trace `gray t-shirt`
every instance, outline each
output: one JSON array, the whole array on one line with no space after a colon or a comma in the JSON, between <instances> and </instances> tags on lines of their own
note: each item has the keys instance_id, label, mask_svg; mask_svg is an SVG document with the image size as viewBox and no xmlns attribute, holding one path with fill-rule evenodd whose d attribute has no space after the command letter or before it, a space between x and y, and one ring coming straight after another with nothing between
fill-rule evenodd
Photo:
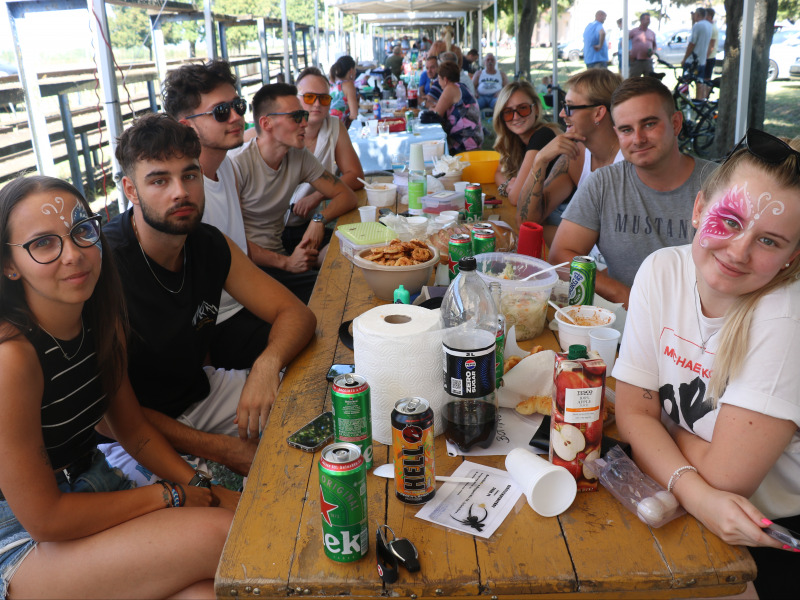
<instances>
[{"instance_id":1,"label":"gray t-shirt","mask_svg":"<svg viewBox=\"0 0 800 600\"><path fill-rule=\"evenodd\" d=\"M705 20L701 20L693 25L689 41L695 44L693 51L696 55L698 59L698 65L703 66L706 62L708 51L708 47L712 36L713 30L711 23Z\"/></svg>"},{"instance_id":2,"label":"gray t-shirt","mask_svg":"<svg viewBox=\"0 0 800 600\"><path fill-rule=\"evenodd\" d=\"M315 156L305 148L300 149L290 148L276 171L268 166L260 154L257 144L257 138L253 138L238 149L227 153L232 160L241 186L240 199L243 221L247 239L270 251L285 254L281 238L284 227L284 218L292 196L298 185L304 182L310 183L320 178L326 170Z\"/></svg>"},{"instance_id":3,"label":"gray t-shirt","mask_svg":"<svg viewBox=\"0 0 800 600\"><path fill-rule=\"evenodd\" d=\"M647 187L641 180L632 164L625 161L601 168L592 173L577 190L567 207L562 218L598 232L597 246L606 260L609 276L630 287L643 260L654 251L664 247L684 245L691 242L693 231L691 224L693 204L703 182L717 167L715 163L695 158L694 170L683 184L671 191L660 192Z\"/></svg>"}]
</instances>

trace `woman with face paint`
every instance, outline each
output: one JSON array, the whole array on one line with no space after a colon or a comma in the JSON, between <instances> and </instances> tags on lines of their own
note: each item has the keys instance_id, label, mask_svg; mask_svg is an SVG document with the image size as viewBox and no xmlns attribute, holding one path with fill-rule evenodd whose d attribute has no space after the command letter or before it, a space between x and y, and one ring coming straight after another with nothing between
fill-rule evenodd
<instances>
[{"instance_id":1,"label":"woman with face paint","mask_svg":"<svg viewBox=\"0 0 800 600\"><path fill-rule=\"evenodd\" d=\"M692 222L697 231L691 245L664 249L649 256L636 275L621 350L613 374L617 381L617 416L620 435L631 443L635 459L641 468L674 493L686 510L729 544L749 545L759 568L755 587L761 598L786 597L786 588L800 562L795 549L768 536L764 530L772 521L800 531L800 362L800 137L788 143L752 128L721 167L707 179L695 202Z\"/></svg>"},{"instance_id":2,"label":"woman with face paint","mask_svg":"<svg viewBox=\"0 0 800 600\"><path fill-rule=\"evenodd\" d=\"M186 597L214 597L213 579L233 513L218 507L212 488L195 486L195 472L145 419L127 377L124 308L119 280L109 252L104 253L99 216L91 215L87 202L71 184L50 177L34 176L15 179L0 190L0 260L4 272L0 284L0 461L0 597L165 597L182 594ZM111 470L95 446L94 427L103 420L120 442L163 481L137 490L119 471Z\"/></svg>"}]
</instances>

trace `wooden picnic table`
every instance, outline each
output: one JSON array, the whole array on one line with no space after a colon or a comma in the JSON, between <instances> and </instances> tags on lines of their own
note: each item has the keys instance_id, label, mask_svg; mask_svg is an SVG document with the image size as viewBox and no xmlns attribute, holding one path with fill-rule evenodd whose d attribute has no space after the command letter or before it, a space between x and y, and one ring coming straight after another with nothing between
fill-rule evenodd
<instances>
[{"instance_id":1,"label":"wooden picnic table","mask_svg":"<svg viewBox=\"0 0 800 600\"><path fill-rule=\"evenodd\" d=\"M557 518L543 518L532 511L523 496L492 538L486 540L437 526L413 517L420 507L403 504L394 497L394 482L367 474L370 554L356 563L336 563L323 554L318 479L319 453L305 453L287 446L287 436L331 406L329 386L325 376L332 363L353 363L353 353L338 340L339 325L382 303L374 298L360 271L339 253L338 239L334 236L310 303L318 319L316 337L289 367L260 444L221 559L216 578L216 593L219 598L347 597L470 598L644 598L705 597L740 593L755 576L755 565L746 549L727 545L690 516L681 517L656 530L645 525L602 488L597 492L579 494L572 506ZM375 531L380 524L388 524L398 536L412 540L420 552L421 571L411 574L402 568L397 583L384 585L376 572ZM464 458L447 456L443 437L436 438L436 473L450 475ZM389 446L374 443L375 467L390 461ZM504 456L470 457L473 462L504 469ZM534 342L556 350L557 338L547 328ZM514 224L514 210L505 199L503 208L491 210ZM340 219L340 224L358 220L357 210Z\"/></svg>"}]
</instances>

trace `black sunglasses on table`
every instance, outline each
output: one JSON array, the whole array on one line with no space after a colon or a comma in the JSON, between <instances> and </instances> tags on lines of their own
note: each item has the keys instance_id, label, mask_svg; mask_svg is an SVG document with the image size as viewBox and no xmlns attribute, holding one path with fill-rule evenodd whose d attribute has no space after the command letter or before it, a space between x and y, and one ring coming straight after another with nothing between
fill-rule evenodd
<instances>
[{"instance_id":1,"label":"black sunglasses on table","mask_svg":"<svg viewBox=\"0 0 800 600\"><path fill-rule=\"evenodd\" d=\"M232 108L239 116L243 116L246 112L247 108L247 104L245 100L241 98L237 98L232 101L222 103L214 107L211 111L190 115L184 118L190 119L206 115L213 115L214 119L219 122L225 122L230 118L231 110Z\"/></svg>"},{"instance_id":2,"label":"black sunglasses on table","mask_svg":"<svg viewBox=\"0 0 800 600\"><path fill-rule=\"evenodd\" d=\"M723 162L725 162L738 150L744 146L749 153L767 163L773 164L777 164L781 163L791 156L796 156L796 170L800 176L800 152L792 148L786 143L780 139L763 131L753 128L749 128L744 136L725 158Z\"/></svg>"},{"instance_id":3,"label":"black sunglasses on table","mask_svg":"<svg viewBox=\"0 0 800 600\"><path fill-rule=\"evenodd\" d=\"M290 117L296 123L301 123L301 121L305 120L307 121L309 117L309 112L303 109L289 112L284 112L268 113L264 116L276 116L285 115Z\"/></svg>"},{"instance_id":4,"label":"black sunglasses on table","mask_svg":"<svg viewBox=\"0 0 800 600\"><path fill-rule=\"evenodd\" d=\"M63 238L67 237L71 238L74 244L81 248L89 248L100 242L101 216L92 216L77 222L66 235L50 234L39 236L23 244L5 243L9 246L15 246L24 248L35 262L42 264L48 264L58 260L63 250Z\"/></svg>"}]
</instances>

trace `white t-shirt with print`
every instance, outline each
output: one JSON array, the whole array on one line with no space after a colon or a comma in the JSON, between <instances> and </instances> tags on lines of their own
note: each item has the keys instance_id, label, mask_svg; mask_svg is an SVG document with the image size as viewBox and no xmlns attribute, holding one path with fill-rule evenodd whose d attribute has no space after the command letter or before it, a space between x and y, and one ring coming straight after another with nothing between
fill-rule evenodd
<instances>
[{"instance_id":1,"label":"white t-shirt with print","mask_svg":"<svg viewBox=\"0 0 800 600\"><path fill-rule=\"evenodd\" d=\"M723 320L703 317L695 287L695 268L689 245L661 249L645 260L636 276L630 297L628 317L619 357L612 376L633 386L658 391L662 409L662 418L668 418L707 441L712 441L717 415L722 404L730 404L777 418L789 420L800 426L800 282L793 283L762 298L753 315L747 346L748 352L741 372L731 379L715 410L706 396ZM771 519L800 514L800 435L796 431L792 440L750 500Z\"/></svg>"}]
</instances>

